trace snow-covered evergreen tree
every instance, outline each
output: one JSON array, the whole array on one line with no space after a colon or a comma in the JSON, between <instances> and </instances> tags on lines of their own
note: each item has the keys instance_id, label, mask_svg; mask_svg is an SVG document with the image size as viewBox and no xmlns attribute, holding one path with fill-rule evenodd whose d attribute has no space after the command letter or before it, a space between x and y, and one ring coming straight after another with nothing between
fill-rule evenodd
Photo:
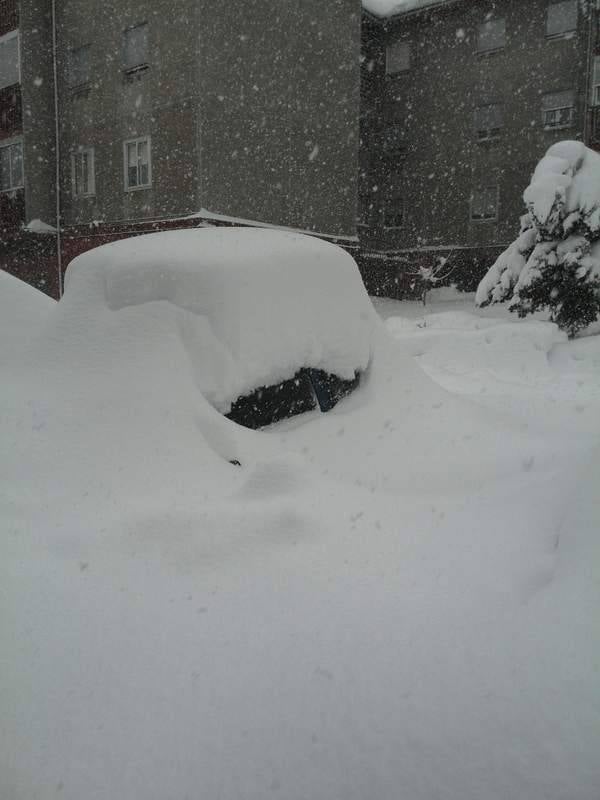
<instances>
[{"instance_id":1,"label":"snow-covered evergreen tree","mask_svg":"<svg viewBox=\"0 0 600 800\"><path fill-rule=\"evenodd\" d=\"M529 212L522 218L520 235L498 259L481 282L476 295L476 304L482 306L498 302L510 301L510 308L522 316L541 309L548 309L554 321L572 337L600 317L600 156L580 142L564 141L552 146L538 165L523 198Z\"/></svg>"}]
</instances>

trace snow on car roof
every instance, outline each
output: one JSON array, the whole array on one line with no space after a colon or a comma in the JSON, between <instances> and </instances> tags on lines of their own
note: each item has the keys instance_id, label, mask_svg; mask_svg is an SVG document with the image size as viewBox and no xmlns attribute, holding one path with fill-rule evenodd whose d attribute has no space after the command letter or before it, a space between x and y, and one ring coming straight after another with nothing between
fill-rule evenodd
<instances>
[{"instance_id":1,"label":"snow on car roof","mask_svg":"<svg viewBox=\"0 0 600 800\"><path fill-rule=\"evenodd\" d=\"M81 335L80 318L86 320L103 309L113 312L123 321L158 306L156 324L173 327L188 355L198 388L211 405L226 414L237 398L263 386L273 385L292 377L302 367L313 367L349 380L367 367L371 356L371 337L375 315L352 256L337 246L302 234L245 228L204 228L151 234L108 244L81 255L69 265L62 306L77 328L73 336Z\"/></svg>"}]
</instances>

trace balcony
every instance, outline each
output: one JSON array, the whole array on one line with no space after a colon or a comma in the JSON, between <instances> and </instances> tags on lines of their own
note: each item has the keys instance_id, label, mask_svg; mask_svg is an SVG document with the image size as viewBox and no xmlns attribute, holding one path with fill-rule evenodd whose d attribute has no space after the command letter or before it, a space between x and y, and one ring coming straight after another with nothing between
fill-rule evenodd
<instances>
[{"instance_id":1,"label":"balcony","mask_svg":"<svg viewBox=\"0 0 600 800\"><path fill-rule=\"evenodd\" d=\"M0 0L0 37L19 27L18 0Z\"/></svg>"},{"instance_id":2,"label":"balcony","mask_svg":"<svg viewBox=\"0 0 600 800\"><path fill-rule=\"evenodd\" d=\"M0 140L6 139L19 134L22 132L22 100L21 89L19 85L16 85L0 89Z\"/></svg>"}]
</instances>

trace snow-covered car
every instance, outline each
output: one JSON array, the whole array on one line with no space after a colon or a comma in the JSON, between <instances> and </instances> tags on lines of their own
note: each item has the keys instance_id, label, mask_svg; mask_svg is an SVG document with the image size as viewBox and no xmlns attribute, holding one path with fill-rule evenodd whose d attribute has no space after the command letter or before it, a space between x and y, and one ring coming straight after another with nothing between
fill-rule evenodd
<instances>
[{"instance_id":1,"label":"snow-covered car","mask_svg":"<svg viewBox=\"0 0 600 800\"><path fill-rule=\"evenodd\" d=\"M76 258L68 268L62 305L68 316L71 309L78 317L104 309L136 326L166 326L171 335L178 335L188 357L196 385L214 408L238 423L254 428L315 408L327 411L357 386L369 363L375 315L353 258L341 248L313 237L289 232L244 228L203 228L145 235L102 246Z\"/></svg>"}]
</instances>

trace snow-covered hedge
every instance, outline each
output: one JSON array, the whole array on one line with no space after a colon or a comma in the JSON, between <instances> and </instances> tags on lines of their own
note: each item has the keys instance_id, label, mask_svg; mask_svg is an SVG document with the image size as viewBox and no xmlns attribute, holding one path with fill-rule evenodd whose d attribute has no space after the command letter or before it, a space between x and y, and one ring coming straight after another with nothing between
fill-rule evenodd
<instances>
[{"instance_id":1,"label":"snow-covered hedge","mask_svg":"<svg viewBox=\"0 0 600 800\"><path fill-rule=\"evenodd\" d=\"M538 165L523 197L529 213L522 218L520 235L497 260L477 288L476 303L480 306L510 300L510 307L522 316L543 308L549 309L553 319L572 336L600 317L600 156L580 142L564 141L552 146Z\"/></svg>"}]
</instances>

